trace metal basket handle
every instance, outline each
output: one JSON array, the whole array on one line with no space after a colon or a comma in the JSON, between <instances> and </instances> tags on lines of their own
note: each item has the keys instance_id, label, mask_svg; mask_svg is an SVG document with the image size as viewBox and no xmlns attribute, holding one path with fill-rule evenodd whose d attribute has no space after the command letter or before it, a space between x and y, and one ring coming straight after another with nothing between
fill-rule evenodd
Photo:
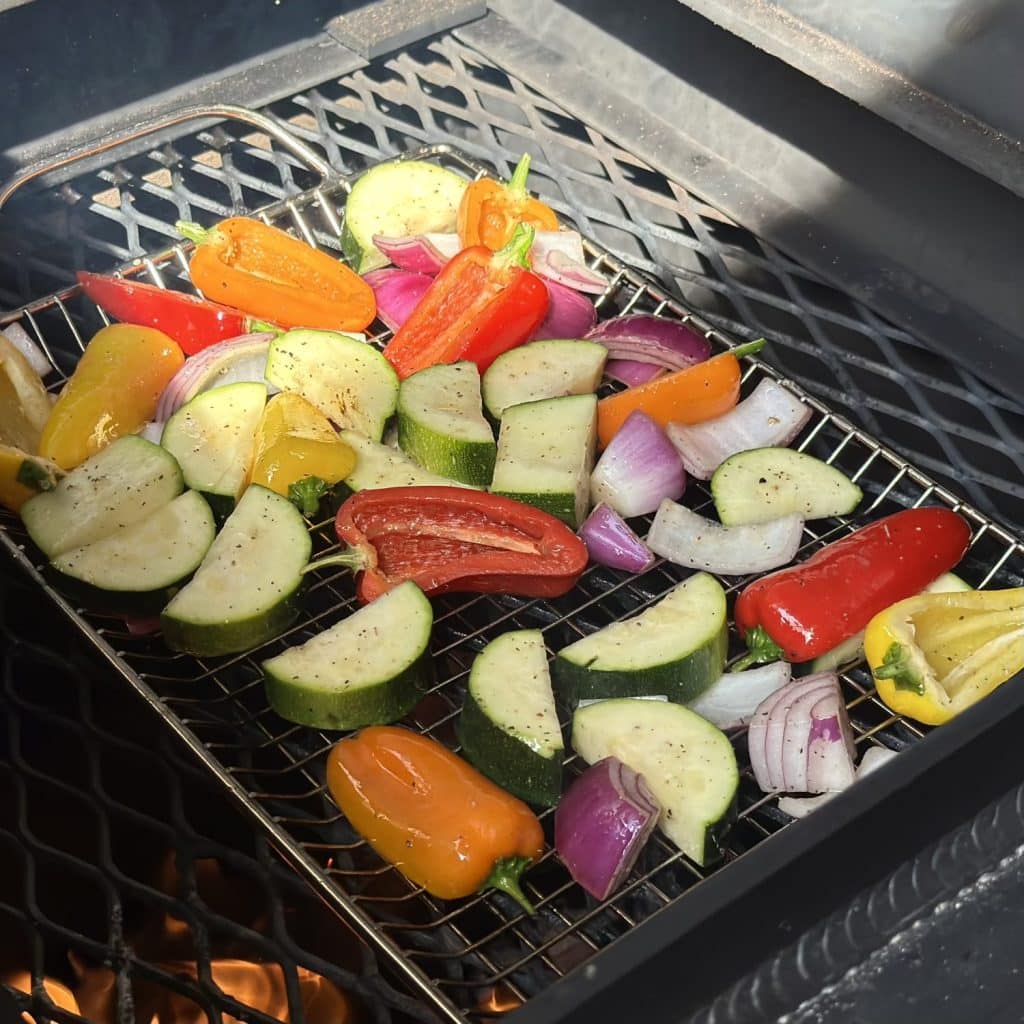
<instances>
[{"instance_id":1,"label":"metal basket handle","mask_svg":"<svg viewBox=\"0 0 1024 1024\"><path fill-rule=\"evenodd\" d=\"M191 120L233 120L245 123L261 130L313 171L326 183L338 175L331 165L305 143L295 136L281 119L232 104L188 106L175 112L139 122L127 131L115 132L54 158L48 158L29 165L0 187L0 208L25 184L40 176L153 133Z\"/></svg>"}]
</instances>

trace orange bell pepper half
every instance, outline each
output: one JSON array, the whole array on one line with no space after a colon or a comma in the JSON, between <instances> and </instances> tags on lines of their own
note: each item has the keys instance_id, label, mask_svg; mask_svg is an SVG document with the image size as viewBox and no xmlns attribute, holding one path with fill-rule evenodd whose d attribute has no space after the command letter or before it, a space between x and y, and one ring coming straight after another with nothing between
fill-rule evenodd
<instances>
[{"instance_id":1,"label":"orange bell pepper half","mask_svg":"<svg viewBox=\"0 0 1024 1024\"><path fill-rule=\"evenodd\" d=\"M442 899L462 898L488 888L498 888L515 898L528 912L534 911L518 884L521 873L543 851L544 839L540 822L526 804L502 790L465 761L434 740L397 726L373 726L337 743L327 757L327 782L330 793L351 825L386 860L393 864L413 883Z\"/></svg>"},{"instance_id":2,"label":"orange bell pepper half","mask_svg":"<svg viewBox=\"0 0 1024 1024\"><path fill-rule=\"evenodd\" d=\"M723 415L737 404L742 376L739 357L757 352L765 345L763 339L739 347L692 366L664 375L642 385L632 387L603 399L598 404L598 440L602 448L608 444L632 412L641 410L663 427L673 422L688 424L698 423Z\"/></svg>"},{"instance_id":3,"label":"orange bell pepper half","mask_svg":"<svg viewBox=\"0 0 1024 1024\"><path fill-rule=\"evenodd\" d=\"M526 181L529 173L530 157L524 153L507 185L490 178L479 179L468 186L461 201L458 213L458 232L461 244L465 247L483 245L496 252L509 242L517 226L522 223L541 231L557 231L559 227L557 216L546 204L530 195L526 188Z\"/></svg>"},{"instance_id":4,"label":"orange bell pepper half","mask_svg":"<svg viewBox=\"0 0 1024 1024\"><path fill-rule=\"evenodd\" d=\"M376 317L376 301L371 286L337 259L261 221L240 217L229 218L208 231L191 222L177 222L179 234L197 243L189 265L191 280L210 301L224 304L287 329L298 327L340 331L363 331Z\"/></svg>"}]
</instances>

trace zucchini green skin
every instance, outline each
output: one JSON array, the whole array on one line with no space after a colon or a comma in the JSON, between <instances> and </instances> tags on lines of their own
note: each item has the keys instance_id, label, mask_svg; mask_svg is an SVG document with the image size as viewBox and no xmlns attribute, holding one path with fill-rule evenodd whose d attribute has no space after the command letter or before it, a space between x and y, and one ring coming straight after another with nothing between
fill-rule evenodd
<instances>
[{"instance_id":1,"label":"zucchini green skin","mask_svg":"<svg viewBox=\"0 0 1024 1024\"><path fill-rule=\"evenodd\" d=\"M428 646L414 662L396 676L372 686L366 686L351 690L330 692L320 689L311 705L309 689L274 671L274 658L263 663L267 697L273 710L283 718L294 723L329 730L345 730L395 722L410 712L422 698L434 681L433 663Z\"/></svg>"},{"instance_id":2,"label":"zucchini green skin","mask_svg":"<svg viewBox=\"0 0 1024 1024\"><path fill-rule=\"evenodd\" d=\"M534 751L525 743L503 730L485 714L471 692L467 692L457 729L463 755L485 775L506 791L528 803L538 806L552 806L558 802L562 791L563 750L549 759Z\"/></svg>"},{"instance_id":3,"label":"zucchini green skin","mask_svg":"<svg viewBox=\"0 0 1024 1024\"><path fill-rule=\"evenodd\" d=\"M721 628L701 646L682 658L664 664L632 669L596 670L573 661L559 653L552 663L552 676L557 696L571 708L583 700L666 695L671 702L685 704L697 698L720 677L724 669L728 645L727 622L723 622Z\"/></svg>"},{"instance_id":4,"label":"zucchini green skin","mask_svg":"<svg viewBox=\"0 0 1024 1024\"><path fill-rule=\"evenodd\" d=\"M472 486L486 487L490 482L493 473L497 450L495 442L454 441L407 416L399 405L398 418L398 442L401 450L427 471Z\"/></svg>"},{"instance_id":5,"label":"zucchini green skin","mask_svg":"<svg viewBox=\"0 0 1024 1024\"><path fill-rule=\"evenodd\" d=\"M178 591L186 584L190 576L184 578L173 585L149 591L127 591L102 588L61 572L50 563L42 569L43 575L52 586L75 604L93 611L111 615L148 617L157 616Z\"/></svg>"},{"instance_id":6,"label":"zucchini green skin","mask_svg":"<svg viewBox=\"0 0 1024 1024\"><path fill-rule=\"evenodd\" d=\"M571 529L576 530L581 524L577 521L575 495L567 492L551 493L521 493L504 490L492 490L493 493L530 505L552 515L566 523Z\"/></svg>"}]
</instances>

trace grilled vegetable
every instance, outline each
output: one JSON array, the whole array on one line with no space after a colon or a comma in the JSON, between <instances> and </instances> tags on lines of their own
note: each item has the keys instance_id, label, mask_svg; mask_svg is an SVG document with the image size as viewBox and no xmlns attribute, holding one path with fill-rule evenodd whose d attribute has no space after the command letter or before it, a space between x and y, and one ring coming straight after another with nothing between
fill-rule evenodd
<instances>
[{"instance_id":1,"label":"grilled vegetable","mask_svg":"<svg viewBox=\"0 0 1024 1024\"><path fill-rule=\"evenodd\" d=\"M377 316L391 331L397 331L407 320L432 284L432 277L425 274L390 268L383 268L366 273L364 279L373 289L377 305Z\"/></svg>"},{"instance_id":2,"label":"grilled vegetable","mask_svg":"<svg viewBox=\"0 0 1024 1024\"><path fill-rule=\"evenodd\" d=\"M353 828L386 860L392 863L413 883L442 899L457 899L491 887L509 893L528 913L533 910L520 887L519 878L528 865L543 851L544 839L539 821L524 803L505 793L470 765L433 740L401 728L377 725L337 743L328 756L327 780L330 793Z\"/></svg>"},{"instance_id":3,"label":"grilled vegetable","mask_svg":"<svg viewBox=\"0 0 1024 1024\"><path fill-rule=\"evenodd\" d=\"M520 224L526 224L538 231L557 231L559 226L557 216L546 204L530 196L526 186L530 165L530 156L524 153L507 185L490 178L481 178L468 185L463 194L458 211L458 235L463 246L484 246L496 252L507 244Z\"/></svg>"},{"instance_id":4,"label":"grilled vegetable","mask_svg":"<svg viewBox=\"0 0 1024 1024\"><path fill-rule=\"evenodd\" d=\"M304 520L295 507L286 499L259 485L252 485L245 492L214 541L191 581L171 600L160 617L164 638L170 648L202 656L216 656L255 648L285 630L298 615L297 597L312 547Z\"/></svg>"},{"instance_id":5,"label":"grilled vegetable","mask_svg":"<svg viewBox=\"0 0 1024 1024\"><path fill-rule=\"evenodd\" d=\"M250 218L236 217L224 220L208 231L191 222L177 222L178 232L198 245L189 263L190 279L204 294L262 320L267 320L287 328L301 327L337 331L363 331L375 318L376 307L372 289L342 262L279 229Z\"/></svg>"},{"instance_id":6,"label":"grilled vegetable","mask_svg":"<svg viewBox=\"0 0 1024 1024\"><path fill-rule=\"evenodd\" d=\"M422 468L399 450L372 440L352 430L343 430L339 436L356 454L356 465L343 482L353 492L383 488L425 486L467 486Z\"/></svg>"},{"instance_id":7,"label":"grilled vegetable","mask_svg":"<svg viewBox=\"0 0 1024 1024\"><path fill-rule=\"evenodd\" d=\"M674 703L637 699L606 700L577 709L572 719L572 746L585 761L592 764L613 756L642 776L661 809L658 825L665 835L699 866L715 861L722 855L721 840L734 819L739 773L733 746L721 731L692 711Z\"/></svg>"},{"instance_id":8,"label":"grilled vegetable","mask_svg":"<svg viewBox=\"0 0 1024 1024\"><path fill-rule=\"evenodd\" d=\"M389 261L374 244L374 236L401 238L435 232L455 231L459 204L468 184L463 178L433 163L414 161L395 161L371 168L356 181L346 202L344 227L341 242L344 256L359 275L384 266Z\"/></svg>"},{"instance_id":9,"label":"grilled vegetable","mask_svg":"<svg viewBox=\"0 0 1024 1024\"><path fill-rule=\"evenodd\" d=\"M868 625L864 637L865 655L876 682L879 697L895 712L932 726L945 723L1024 669L1024 587L1005 590L923 594L901 601L875 616Z\"/></svg>"},{"instance_id":10,"label":"grilled vegetable","mask_svg":"<svg viewBox=\"0 0 1024 1024\"><path fill-rule=\"evenodd\" d=\"M464 756L487 776L507 791L531 804L549 806L557 802L561 791L563 743L552 691L544 640L539 630L524 630L506 633L491 641L474 660L459 723L459 736Z\"/></svg>"},{"instance_id":11,"label":"grilled vegetable","mask_svg":"<svg viewBox=\"0 0 1024 1024\"><path fill-rule=\"evenodd\" d=\"M31 455L38 453L40 438L51 413L51 399L39 375L27 358L4 334L0 331L0 444L17 448Z\"/></svg>"},{"instance_id":12,"label":"grilled vegetable","mask_svg":"<svg viewBox=\"0 0 1024 1024\"><path fill-rule=\"evenodd\" d=\"M961 560L970 540L970 528L961 515L941 507L904 510L879 520L821 548L804 563L776 571L746 586L735 604L735 620L751 652L735 668L783 657L790 662L805 662L837 646L864 628L873 616L898 601L915 594Z\"/></svg>"},{"instance_id":13,"label":"grilled vegetable","mask_svg":"<svg viewBox=\"0 0 1024 1024\"><path fill-rule=\"evenodd\" d=\"M99 540L121 528L140 521L177 497L184 488L182 474L175 459L161 447L134 435L128 435L115 441L66 475L51 489L32 498L23 505L20 514L30 537L49 559Z\"/></svg>"},{"instance_id":14,"label":"grilled vegetable","mask_svg":"<svg viewBox=\"0 0 1024 1024\"><path fill-rule=\"evenodd\" d=\"M722 675L727 645L726 599L721 585L712 577L700 572L683 581L658 602L632 618L615 622L559 651L551 667L558 695L572 707L582 700L664 694L681 704L695 699Z\"/></svg>"},{"instance_id":15,"label":"grilled vegetable","mask_svg":"<svg viewBox=\"0 0 1024 1024\"><path fill-rule=\"evenodd\" d=\"M787 662L779 661L773 663L739 672L729 672L724 674L694 701L689 702L688 707L723 730L739 728L749 723L762 701L791 681L791 667Z\"/></svg>"},{"instance_id":16,"label":"grilled vegetable","mask_svg":"<svg viewBox=\"0 0 1024 1024\"><path fill-rule=\"evenodd\" d=\"M708 359L711 353L710 341L690 325L673 319L643 314L631 314L605 320L592 329L586 337L607 347L609 360L642 361L655 368L684 369Z\"/></svg>"},{"instance_id":17,"label":"grilled vegetable","mask_svg":"<svg viewBox=\"0 0 1024 1024\"><path fill-rule=\"evenodd\" d=\"M598 504L579 530L579 535L586 545L591 560L599 564L636 573L643 572L654 563L655 557L650 550L615 511L603 504Z\"/></svg>"},{"instance_id":18,"label":"grilled vegetable","mask_svg":"<svg viewBox=\"0 0 1024 1024\"><path fill-rule=\"evenodd\" d=\"M433 615L430 603L414 583L404 583L306 642L262 663L269 703L280 716L292 722L323 729L348 729L395 721L413 709L433 680L429 646Z\"/></svg>"},{"instance_id":19,"label":"grilled vegetable","mask_svg":"<svg viewBox=\"0 0 1024 1024\"><path fill-rule=\"evenodd\" d=\"M472 485L485 486L491 482L497 450L492 431L481 411L480 377L475 365L469 361L429 367L401 381L398 400L398 439L401 449L423 468L453 480Z\"/></svg>"},{"instance_id":20,"label":"grilled vegetable","mask_svg":"<svg viewBox=\"0 0 1024 1024\"><path fill-rule=\"evenodd\" d=\"M593 465L597 398L592 395L575 395L512 406L504 410L498 442L497 458L491 483L492 491L533 505L561 519L574 529L581 525L589 508L590 476Z\"/></svg>"},{"instance_id":21,"label":"grilled vegetable","mask_svg":"<svg viewBox=\"0 0 1024 1024\"><path fill-rule=\"evenodd\" d=\"M595 325L597 316L596 309L591 300L570 286L546 278L545 283L547 287L549 303L547 312L544 319L534 335L535 341L583 338ZM545 277L540 266L534 265L535 271Z\"/></svg>"},{"instance_id":22,"label":"grilled vegetable","mask_svg":"<svg viewBox=\"0 0 1024 1024\"><path fill-rule=\"evenodd\" d=\"M429 595L450 592L493 592L545 597L559 596L570 590L588 562L585 546L564 524L544 512L500 496L456 487L399 487L363 491L350 497L337 513L336 530L340 542L354 549L342 559L355 555L362 568L356 587L360 601L368 602L410 578Z\"/></svg>"},{"instance_id":23,"label":"grilled vegetable","mask_svg":"<svg viewBox=\"0 0 1024 1024\"><path fill-rule=\"evenodd\" d=\"M40 493L54 489L63 474L58 466L39 457L30 455L19 449L8 445L0 444L0 504L16 513L31 498Z\"/></svg>"},{"instance_id":24,"label":"grilled vegetable","mask_svg":"<svg viewBox=\"0 0 1024 1024\"><path fill-rule=\"evenodd\" d=\"M531 228L520 227L506 247L494 253L483 245L464 249L444 267L411 315L383 351L402 379L428 366L462 360L473 361L483 372L498 355L528 340L543 321L548 308L548 293L543 281L529 270L527 255L534 236Z\"/></svg>"},{"instance_id":25,"label":"grilled vegetable","mask_svg":"<svg viewBox=\"0 0 1024 1024\"><path fill-rule=\"evenodd\" d=\"M153 418L161 393L183 364L184 356L178 345L163 333L152 329L125 324L118 324L102 328L89 342L70 380L54 406L39 441L39 454L66 469L79 465L118 437L135 432Z\"/></svg>"}]
</instances>

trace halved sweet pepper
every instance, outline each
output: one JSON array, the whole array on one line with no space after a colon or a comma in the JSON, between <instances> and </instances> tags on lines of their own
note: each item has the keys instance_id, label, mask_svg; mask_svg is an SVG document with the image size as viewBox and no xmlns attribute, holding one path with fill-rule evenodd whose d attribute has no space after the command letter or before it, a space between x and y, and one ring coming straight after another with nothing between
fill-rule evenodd
<instances>
[{"instance_id":1,"label":"halved sweet pepper","mask_svg":"<svg viewBox=\"0 0 1024 1024\"><path fill-rule=\"evenodd\" d=\"M360 600L367 603L406 580L414 580L428 596L449 592L494 592L535 597L553 597L568 593L588 563L585 544L562 522L548 513L508 498L464 488L440 487L400 487L361 491L346 500L337 513L335 527L340 543L349 547L338 555L328 556L313 565L344 564L360 573L356 590Z\"/></svg>"},{"instance_id":2,"label":"halved sweet pepper","mask_svg":"<svg viewBox=\"0 0 1024 1024\"><path fill-rule=\"evenodd\" d=\"M879 696L892 711L928 725L945 723L1024 669L1024 587L1003 590L924 594L901 601L875 616L867 626L865 637L865 656L874 676Z\"/></svg>"}]
</instances>

